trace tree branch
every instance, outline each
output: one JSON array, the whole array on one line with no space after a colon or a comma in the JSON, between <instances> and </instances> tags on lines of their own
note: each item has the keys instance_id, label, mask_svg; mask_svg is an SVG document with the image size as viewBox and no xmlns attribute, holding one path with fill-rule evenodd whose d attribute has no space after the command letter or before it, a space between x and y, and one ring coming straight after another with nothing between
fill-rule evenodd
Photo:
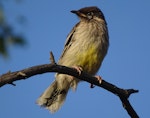
<instances>
[{"instance_id":1,"label":"tree branch","mask_svg":"<svg viewBox=\"0 0 150 118\"><path fill-rule=\"evenodd\" d=\"M128 100L129 96L133 93L137 93L138 91L139 90L129 89L123 89L116 86L112 84L107 82L104 79L100 84L96 78L83 71L82 72L79 76L78 72L75 69L59 65L56 64L54 60L54 58L51 58L52 61L53 59L53 63L49 64L46 64L35 66L18 71L14 72L9 72L0 76L0 87L5 86L3 85L9 84L16 85L12 82L19 80L26 79L30 77L35 75L40 74L51 72L56 72L64 74L67 74L75 77L88 82L92 84L96 85L103 88L116 95L119 97L122 103L124 108L126 109L128 113L131 117L132 118L139 118L139 117L133 108Z\"/></svg>"}]
</instances>

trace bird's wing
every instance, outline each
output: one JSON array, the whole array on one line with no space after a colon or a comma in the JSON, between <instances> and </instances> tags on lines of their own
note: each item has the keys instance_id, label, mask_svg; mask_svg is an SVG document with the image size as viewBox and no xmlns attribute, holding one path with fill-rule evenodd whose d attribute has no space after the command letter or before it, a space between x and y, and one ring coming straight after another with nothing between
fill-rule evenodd
<instances>
[{"instance_id":1,"label":"bird's wing","mask_svg":"<svg viewBox=\"0 0 150 118\"><path fill-rule=\"evenodd\" d=\"M61 60L65 54L70 47L74 41L72 37L73 37L75 31L77 26L78 26L79 23L77 23L73 28L67 37L65 44L64 49L60 58Z\"/></svg>"}]
</instances>

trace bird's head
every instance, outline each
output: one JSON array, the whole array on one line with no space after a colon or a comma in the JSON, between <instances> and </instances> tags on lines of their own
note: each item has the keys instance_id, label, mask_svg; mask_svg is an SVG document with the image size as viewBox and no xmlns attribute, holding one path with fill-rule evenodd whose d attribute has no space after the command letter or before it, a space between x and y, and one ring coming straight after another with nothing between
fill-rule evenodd
<instances>
[{"instance_id":1,"label":"bird's head","mask_svg":"<svg viewBox=\"0 0 150 118\"><path fill-rule=\"evenodd\" d=\"M82 19L87 20L93 20L91 19L97 20L101 20L105 21L105 20L104 16L102 12L98 7L92 6L93 7L88 7L82 8L78 10L72 10L71 12L75 14L82 20Z\"/></svg>"}]
</instances>

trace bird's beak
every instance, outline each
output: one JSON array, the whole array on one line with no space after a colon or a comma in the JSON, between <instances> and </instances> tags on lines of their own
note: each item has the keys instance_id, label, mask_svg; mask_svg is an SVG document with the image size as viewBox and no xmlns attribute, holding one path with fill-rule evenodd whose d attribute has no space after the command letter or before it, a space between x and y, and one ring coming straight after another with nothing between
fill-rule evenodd
<instances>
[{"instance_id":1,"label":"bird's beak","mask_svg":"<svg viewBox=\"0 0 150 118\"><path fill-rule=\"evenodd\" d=\"M71 12L75 14L79 13L78 12L77 10L72 10Z\"/></svg>"},{"instance_id":2,"label":"bird's beak","mask_svg":"<svg viewBox=\"0 0 150 118\"><path fill-rule=\"evenodd\" d=\"M85 17L85 15L79 11L75 10L70 11L80 17Z\"/></svg>"}]
</instances>

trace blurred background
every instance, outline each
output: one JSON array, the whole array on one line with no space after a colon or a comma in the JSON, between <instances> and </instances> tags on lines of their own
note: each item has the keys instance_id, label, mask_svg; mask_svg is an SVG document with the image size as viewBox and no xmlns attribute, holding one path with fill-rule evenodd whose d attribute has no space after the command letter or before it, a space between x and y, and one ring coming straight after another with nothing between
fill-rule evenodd
<instances>
[{"instance_id":1,"label":"blurred background","mask_svg":"<svg viewBox=\"0 0 150 118\"><path fill-rule=\"evenodd\" d=\"M98 6L103 12L107 21L109 30L110 44L109 50L101 68L97 74L107 81L125 89L131 88L138 89L139 93L131 95L129 99L135 110L141 118L147 118L149 114L150 97L149 93L150 87L149 85L150 81L149 69L150 71L150 52L149 54L150 46L150 22L150 1L146 0L142 1L136 0L129 1L129 0L124 1L114 0L116 1L100 0L85 0L87 1L81 0L71 1L65 0L61 1L55 0L12 0L0 0L0 74L6 73L9 71L15 71L37 65L50 63L49 58L49 52L53 51L56 60L58 60L64 46L65 39L72 28L79 20L75 15L70 12L72 10L77 10L83 7L90 6ZM128 118L129 116L122 106L120 100L114 95L101 88L97 87L93 89L90 88L90 84L86 82L81 82L78 87L76 92L70 91L64 104L60 110L54 114L50 114L48 110L41 108L36 104L36 100L54 79L54 73L48 73L40 75L34 76L26 80L17 81L15 82L16 86L6 85L0 88L0 117L3 118L28 118L26 117L47 118L51 117L56 118L64 117L62 118L70 117L74 118L79 117L87 117L85 118L97 117L116 118L114 117Z\"/></svg>"}]
</instances>

